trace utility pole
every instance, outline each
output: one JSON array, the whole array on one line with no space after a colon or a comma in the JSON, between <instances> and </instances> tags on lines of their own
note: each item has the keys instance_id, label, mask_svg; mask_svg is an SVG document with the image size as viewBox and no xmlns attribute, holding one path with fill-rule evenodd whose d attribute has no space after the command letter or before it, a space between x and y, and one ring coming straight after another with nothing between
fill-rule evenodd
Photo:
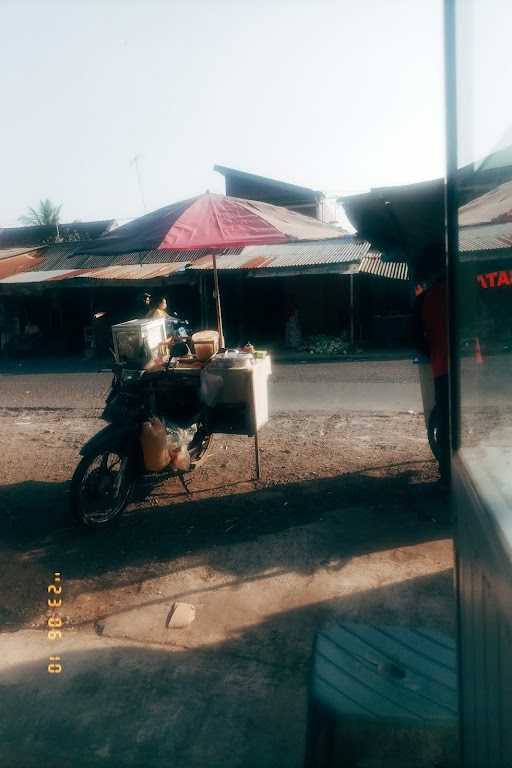
<instances>
[{"instance_id":1,"label":"utility pole","mask_svg":"<svg viewBox=\"0 0 512 768\"><path fill-rule=\"evenodd\" d=\"M140 196L144 212L145 213L147 212L147 208L145 200L143 187L141 174L140 170L139 163L141 156L140 154L136 154L130 161L130 165L134 165L135 167Z\"/></svg>"}]
</instances>

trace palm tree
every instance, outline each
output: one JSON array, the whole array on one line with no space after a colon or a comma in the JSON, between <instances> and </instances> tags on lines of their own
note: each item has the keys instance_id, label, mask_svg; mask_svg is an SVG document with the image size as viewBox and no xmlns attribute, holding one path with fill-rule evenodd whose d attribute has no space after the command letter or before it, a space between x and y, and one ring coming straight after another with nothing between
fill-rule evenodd
<instances>
[{"instance_id":1,"label":"palm tree","mask_svg":"<svg viewBox=\"0 0 512 768\"><path fill-rule=\"evenodd\" d=\"M19 217L19 219L23 224L31 226L52 225L58 225L60 220L60 212L63 205L55 205L48 199L40 201L37 210L30 206L27 213Z\"/></svg>"}]
</instances>

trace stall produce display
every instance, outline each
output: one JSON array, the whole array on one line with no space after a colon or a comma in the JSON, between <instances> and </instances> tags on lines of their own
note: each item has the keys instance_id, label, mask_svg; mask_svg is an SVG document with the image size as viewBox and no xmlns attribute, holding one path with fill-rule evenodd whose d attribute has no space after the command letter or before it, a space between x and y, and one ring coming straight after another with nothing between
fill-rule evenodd
<instances>
[{"instance_id":1,"label":"stall produce display","mask_svg":"<svg viewBox=\"0 0 512 768\"><path fill-rule=\"evenodd\" d=\"M349 342L342 337L322 335L314 335L306 338L302 346L302 351L306 352L310 355L347 355L351 350L351 346Z\"/></svg>"}]
</instances>

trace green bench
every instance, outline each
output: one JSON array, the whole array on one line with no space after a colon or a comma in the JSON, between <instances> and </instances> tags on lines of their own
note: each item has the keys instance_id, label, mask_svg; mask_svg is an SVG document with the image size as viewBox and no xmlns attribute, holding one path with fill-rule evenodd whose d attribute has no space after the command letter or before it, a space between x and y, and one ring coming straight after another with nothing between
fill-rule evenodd
<instances>
[{"instance_id":1,"label":"green bench","mask_svg":"<svg viewBox=\"0 0 512 768\"><path fill-rule=\"evenodd\" d=\"M309 692L305 768L453 768L459 765L457 740L458 724L458 703L456 649L454 640L433 630L345 623L318 633L315 642Z\"/></svg>"}]
</instances>

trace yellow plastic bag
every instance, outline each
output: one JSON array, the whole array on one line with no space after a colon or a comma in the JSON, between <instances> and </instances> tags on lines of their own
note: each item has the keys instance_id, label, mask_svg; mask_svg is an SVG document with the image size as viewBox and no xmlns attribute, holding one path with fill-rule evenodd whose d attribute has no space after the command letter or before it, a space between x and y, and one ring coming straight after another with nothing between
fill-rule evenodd
<instances>
[{"instance_id":1,"label":"yellow plastic bag","mask_svg":"<svg viewBox=\"0 0 512 768\"><path fill-rule=\"evenodd\" d=\"M157 417L144 422L142 426L141 435L141 441L144 459L144 464L147 471L152 472L157 472L162 470L170 463L170 457L167 445L167 437L165 427Z\"/></svg>"}]
</instances>

